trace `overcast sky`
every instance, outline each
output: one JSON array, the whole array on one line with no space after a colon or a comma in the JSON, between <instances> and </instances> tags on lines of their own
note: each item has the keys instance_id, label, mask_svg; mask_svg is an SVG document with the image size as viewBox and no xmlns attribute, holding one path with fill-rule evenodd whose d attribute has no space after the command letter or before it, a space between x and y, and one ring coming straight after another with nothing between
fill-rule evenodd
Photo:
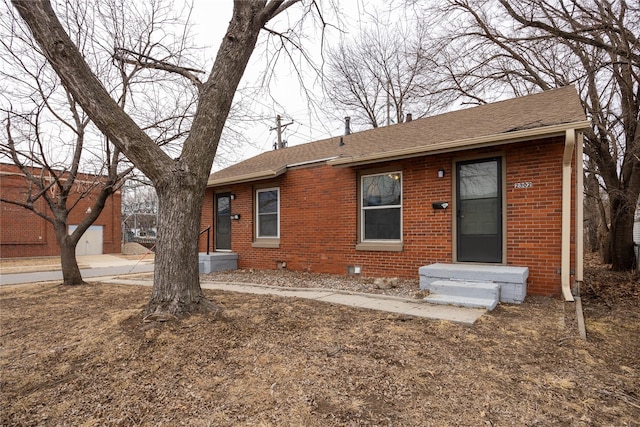
<instances>
[{"instance_id":1,"label":"overcast sky","mask_svg":"<svg viewBox=\"0 0 640 427\"><path fill-rule=\"evenodd\" d=\"M269 91L273 99L266 93L256 96L243 94L243 108L247 109L246 116L252 120L246 124L246 133L254 146L245 147L240 155L240 159L245 159L264 151L271 150L276 139L276 132L270 129L275 126L275 115L280 114L283 118L282 123L294 122L285 129L283 136L291 146L342 134L344 130L343 113L330 108L313 107L309 105L305 95L298 82L298 76L286 59L281 59L278 63ZM226 30L232 13L232 0L195 0L193 18L195 25L193 30L200 45L209 46L208 55L212 59ZM327 13L328 19L338 23L345 31L344 36L355 33L367 18L366 15L387 2L376 1L350 0L339 3L340 18L334 15L333 10ZM260 76L267 66L264 51L259 46L254 53L239 88L260 85ZM320 63L319 51L320 41L318 29L309 28L307 35L311 38L304 44ZM321 96L321 91L316 77L309 71L305 76L305 88ZM338 30L329 28L325 34L327 44L336 44L340 34ZM291 19L301 16L298 10L292 9ZM269 27L281 28L275 23ZM325 7L330 7L329 2L324 2Z\"/></svg>"}]
</instances>

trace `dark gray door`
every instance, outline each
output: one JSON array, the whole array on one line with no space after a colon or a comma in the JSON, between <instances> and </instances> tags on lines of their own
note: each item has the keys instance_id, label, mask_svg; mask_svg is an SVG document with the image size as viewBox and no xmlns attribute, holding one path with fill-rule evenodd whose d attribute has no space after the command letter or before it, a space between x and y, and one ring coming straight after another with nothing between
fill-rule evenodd
<instances>
[{"instance_id":1,"label":"dark gray door","mask_svg":"<svg viewBox=\"0 0 640 427\"><path fill-rule=\"evenodd\" d=\"M215 195L215 211L216 215L215 222L215 250L231 250L231 210L230 206L231 202L230 193L221 193Z\"/></svg>"},{"instance_id":2,"label":"dark gray door","mask_svg":"<svg viewBox=\"0 0 640 427\"><path fill-rule=\"evenodd\" d=\"M491 158L457 163L456 169L457 177L457 260L471 262L502 262L502 199L501 158Z\"/></svg>"}]
</instances>

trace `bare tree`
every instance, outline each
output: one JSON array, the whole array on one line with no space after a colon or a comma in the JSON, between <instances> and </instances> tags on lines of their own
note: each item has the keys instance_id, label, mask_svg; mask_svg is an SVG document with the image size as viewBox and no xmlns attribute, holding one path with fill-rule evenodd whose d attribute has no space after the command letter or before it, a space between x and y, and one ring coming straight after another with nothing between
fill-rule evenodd
<instances>
[{"instance_id":1,"label":"bare tree","mask_svg":"<svg viewBox=\"0 0 640 427\"><path fill-rule=\"evenodd\" d=\"M13 192L3 191L0 201L27 209L52 224L60 252L64 285L76 285L84 283L75 257L76 247L81 237L100 215L108 198L118 190L130 168L122 167L120 150L113 147L98 134L91 132L91 122L79 107L70 93L60 86L59 81L27 36L25 30L19 27L18 22L2 19L3 38L0 42L0 55L5 63L0 74L7 86L3 93L7 105L3 107L6 137L0 144L0 157L12 162L20 171L24 184L20 191ZM92 203L74 231L68 232L70 214L83 199ZM81 173L90 168L92 173Z\"/></svg>"},{"instance_id":2,"label":"bare tree","mask_svg":"<svg viewBox=\"0 0 640 427\"><path fill-rule=\"evenodd\" d=\"M100 215L108 198L118 190L128 170L117 172L117 165L109 161L104 165L104 174L86 174L78 171L78 163L71 163L71 169L57 169L51 166L42 155L42 151L25 154L15 149L16 145L12 135L11 121L7 119L7 143L0 146L0 151L6 151L12 154L12 161L20 169L24 184L21 192L4 192L0 202L16 205L31 211L52 224L59 247L64 286L84 284L78 265L75 253L77 244L82 236ZM72 232L68 234L69 216L83 199L92 203L83 218ZM76 152L82 152L83 136L78 136L74 142ZM40 137L41 132L35 128L34 132ZM38 150L42 149L42 144L38 143ZM44 200L44 205L38 202Z\"/></svg>"},{"instance_id":3,"label":"bare tree","mask_svg":"<svg viewBox=\"0 0 640 427\"><path fill-rule=\"evenodd\" d=\"M83 57L93 66L120 107L130 112L159 146L168 153L179 152L175 147L188 133L195 108L196 90L181 76L165 72L163 62L152 58L157 51L169 58L180 57L184 62L189 59L188 25L175 18L170 4L159 1L146 5L136 5L120 0L107 0L100 2L65 2L59 12L67 30L74 35L74 43L82 49ZM101 186L119 188L123 182L122 178L133 169L123 156L119 148L100 135L86 113L63 86L38 46L31 39L28 29L21 26L19 16L3 16L3 55L12 66L3 71L8 86L3 96L7 99L7 143L2 146L5 156L25 170L32 166L46 171L45 178L37 174L24 174L31 183L32 188L43 188L50 184L52 175L64 190L52 192L58 199L45 205L56 207L38 211L45 216L55 210L55 219L64 222L55 228L58 235L68 226L66 218L78 201L70 202L70 194L76 194L74 181L79 171L90 168L100 176L92 187L94 192ZM67 271L66 265L78 266L75 257L71 259L76 244L86 229L83 222L61 245L63 273ZM48 193L29 194L29 198L11 201L35 209L38 204L30 199L49 197ZM174 41L166 37L160 42L157 33L168 26L178 29L179 37ZM82 283L76 266L73 274L65 274L65 284ZM101 209L92 207L90 218L99 215ZM30 111L18 111L14 105L29 106ZM149 90L149 80L163 89ZM108 51L99 47L108 45Z\"/></svg>"},{"instance_id":4,"label":"bare tree","mask_svg":"<svg viewBox=\"0 0 640 427\"><path fill-rule=\"evenodd\" d=\"M415 20L390 22L390 18L375 18L371 24L360 32L353 40L344 40L328 52L326 82L328 95L335 106L344 110L357 122L365 123L375 128L388 122L399 123L405 121L405 114L410 113L416 117L422 117L440 110L451 100L439 88L435 73L441 48L430 36L427 30L427 21L422 19Z\"/></svg>"},{"instance_id":5,"label":"bare tree","mask_svg":"<svg viewBox=\"0 0 640 427\"><path fill-rule=\"evenodd\" d=\"M516 95L573 84L577 86L585 109L592 122L592 129L585 134L585 153L606 190L609 208L607 218L600 218L606 229L605 255L614 270L628 270L633 266L633 244L632 237L633 217L640 192L640 128L638 122L640 107L640 41L636 32L640 25L640 7L627 5L625 1L610 2L602 0L578 1L525 0L516 3L505 1L450 0L446 11L452 35L448 42L450 53L445 68L454 84L454 89L471 102L482 103L488 99L506 93Z\"/></svg>"},{"instance_id":6,"label":"bare tree","mask_svg":"<svg viewBox=\"0 0 640 427\"><path fill-rule=\"evenodd\" d=\"M237 88L261 31L270 20L296 4L298 0L246 1L234 1L233 15L208 78L202 82L191 66L183 66L173 58L164 59L150 54L155 64L166 71L176 72L188 78L196 88L198 97L197 108L189 134L185 139L178 157L171 158L110 95L101 81L97 78L65 31L48 1L12 0L13 4L30 28L32 33L66 88L70 91L97 126L153 183L158 195L159 207L159 225L152 297L145 311L146 316L164 319L197 311L217 309L203 294L199 284L198 259L198 235L204 192L219 140ZM148 64L149 58L137 57L132 58ZM316 8L315 3L311 3L310 8Z\"/></svg>"}]
</instances>

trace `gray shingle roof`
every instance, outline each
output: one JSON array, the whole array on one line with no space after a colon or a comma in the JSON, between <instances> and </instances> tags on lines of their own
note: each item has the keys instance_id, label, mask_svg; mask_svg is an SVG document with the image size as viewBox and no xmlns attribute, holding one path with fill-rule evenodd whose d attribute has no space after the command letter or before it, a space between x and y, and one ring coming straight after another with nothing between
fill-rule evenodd
<instances>
[{"instance_id":1,"label":"gray shingle roof","mask_svg":"<svg viewBox=\"0 0 640 427\"><path fill-rule=\"evenodd\" d=\"M410 122L383 127L317 141L263 153L210 175L208 186L212 186L268 178L285 172L287 168L297 164L327 161L331 164L357 164L379 162L387 159L424 155L430 152L460 150L479 144L504 143L525 138L530 139L538 135L549 135L553 132L561 133L570 128L583 128L587 126L586 119L578 94L572 85L562 88L415 120Z\"/></svg>"}]
</instances>

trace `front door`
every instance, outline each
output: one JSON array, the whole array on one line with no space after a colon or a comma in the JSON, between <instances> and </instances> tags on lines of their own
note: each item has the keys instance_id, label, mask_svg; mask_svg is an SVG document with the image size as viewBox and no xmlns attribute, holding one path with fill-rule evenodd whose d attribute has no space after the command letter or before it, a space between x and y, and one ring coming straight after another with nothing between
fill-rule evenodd
<instances>
[{"instance_id":1,"label":"front door","mask_svg":"<svg viewBox=\"0 0 640 427\"><path fill-rule=\"evenodd\" d=\"M221 193L215 195L215 250L231 250L231 207L230 209L231 200L230 193Z\"/></svg>"},{"instance_id":2,"label":"front door","mask_svg":"<svg viewBox=\"0 0 640 427\"><path fill-rule=\"evenodd\" d=\"M456 164L457 184L457 261L466 262L478 262L497 263L502 262L502 201L501 158L496 158L460 162Z\"/></svg>"}]
</instances>

